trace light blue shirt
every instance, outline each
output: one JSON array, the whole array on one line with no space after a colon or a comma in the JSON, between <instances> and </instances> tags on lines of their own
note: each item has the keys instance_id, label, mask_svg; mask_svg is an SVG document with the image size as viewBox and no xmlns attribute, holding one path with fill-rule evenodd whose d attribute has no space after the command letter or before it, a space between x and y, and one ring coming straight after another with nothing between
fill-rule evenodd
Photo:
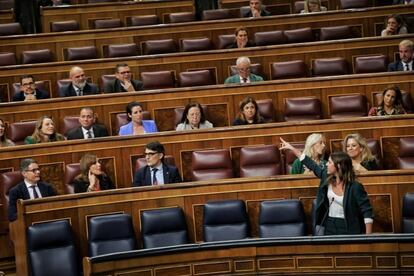
<instances>
[{"instance_id":1,"label":"light blue shirt","mask_svg":"<svg viewBox=\"0 0 414 276\"><path fill-rule=\"evenodd\" d=\"M153 133L158 132L157 126L153 120L143 120L142 123L145 133ZM127 124L120 127L119 134L121 136L129 135L133 135L133 123L132 121Z\"/></svg>"}]
</instances>

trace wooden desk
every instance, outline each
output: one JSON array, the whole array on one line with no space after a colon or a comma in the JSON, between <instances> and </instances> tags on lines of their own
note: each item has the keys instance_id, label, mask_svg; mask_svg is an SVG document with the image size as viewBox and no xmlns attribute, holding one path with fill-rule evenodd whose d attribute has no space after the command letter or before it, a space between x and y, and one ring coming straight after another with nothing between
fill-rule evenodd
<instances>
[{"instance_id":1,"label":"wooden desk","mask_svg":"<svg viewBox=\"0 0 414 276\"><path fill-rule=\"evenodd\" d=\"M376 37L330 41L259 47L207 51L190 53L179 53L132 57L61 62L13 66L0 67L0 87L4 92L11 91L12 84L20 81L19 77L23 74L33 74L36 79L49 81L53 98L57 96L56 85L57 80L68 78L69 67L77 65L83 67L86 73L94 83L98 83L100 76L104 74L113 74L116 64L123 62L128 63L135 78L139 78L141 72L168 70L174 71L176 76L181 72L204 69L209 69L215 74L218 83L224 83L225 78L229 75L230 66L234 65L237 58L241 56L248 56L255 63L261 63L263 70L263 74L267 80L270 75L271 63L276 62L302 59L306 63L310 73L312 60L319 58L344 57L347 61L350 73L352 73L354 60L357 56L380 55L384 54L390 62L394 61L395 56L398 52L398 45L402 39L414 39L414 34L387 37Z\"/></svg>"},{"instance_id":2,"label":"wooden desk","mask_svg":"<svg viewBox=\"0 0 414 276\"><path fill-rule=\"evenodd\" d=\"M305 15L301 14L265 17L256 19L247 18L209 21L201 21L185 23L150 26L80 31L57 33L0 37L0 51L9 52L15 52L19 61L22 52L28 50L49 49L53 52L55 60L64 61L63 49L73 47L96 46L99 57L103 57L103 46L110 44L134 43L140 46L142 41L154 39L161 39L172 38L177 42L182 38L210 37L217 46L219 34L233 34L235 29L241 26L246 26L253 40L253 33L261 31L286 30L309 27L318 32L321 27L348 25L360 33L356 36L363 37L379 36L384 24L384 18L390 14L410 15L414 13L414 5L403 6L377 7L354 11L332 11L324 13Z\"/></svg>"},{"instance_id":3,"label":"wooden desk","mask_svg":"<svg viewBox=\"0 0 414 276\"><path fill-rule=\"evenodd\" d=\"M208 181L193 183L169 185L165 186L124 189L87 194L71 195L33 200L22 201L18 202L18 216L16 233L20 238L15 243L16 255L17 275L27 275L27 267L26 228L31 224L44 221L63 219L69 219L79 248L80 256L87 256L87 218L94 215L123 212L132 215L134 228L137 237L140 237L140 211L144 210L175 206L180 206L185 213L191 242L198 242L202 241L203 204L210 200L241 199L245 201L251 223L251 229L252 237L257 237L258 208L261 201L288 198L300 199L304 205L305 212L309 222L312 199L313 201L319 181L313 177L301 176L297 177L289 176L281 176L267 178L233 179L214 181L215 185ZM370 173L359 178L366 188L373 206L375 219L374 232L378 233L398 233L400 229L402 196L407 192L414 191L414 171L408 170L406 171L386 171Z\"/></svg>"},{"instance_id":4,"label":"wooden desk","mask_svg":"<svg viewBox=\"0 0 414 276\"><path fill-rule=\"evenodd\" d=\"M0 10L0 24L9 23L15 22L14 21L14 13L13 9L9 9L11 10Z\"/></svg>"},{"instance_id":5,"label":"wooden desk","mask_svg":"<svg viewBox=\"0 0 414 276\"><path fill-rule=\"evenodd\" d=\"M194 12L193 0L150 0L148 1L141 1L137 2L133 1L116 2L110 3L84 4L75 5L60 7L43 7L41 10L42 32L50 32L50 23L57 21L74 20L78 21L81 30L93 29L93 21L99 19L119 18L126 27L127 18L132 16L147 15L157 15L161 23L165 23L169 13L182 12Z\"/></svg>"},{"instance_id":6,"label":"wooden desk","mask_svg":"<svg viewBox=\"0 0 414 276\"><path fill-rule=\"evenodd\" d=\"M277 5L283 7L287 6L290 10L292 14L293 13L295 9L295 4L296 0L279 0L276 2L272 0L262 0L262 4L266 6L270 6ZM219 4L220 8L239 8L243 6L248 6L249 2L245 0L219 0ZM328 10L336 10L340 9L340 1L338 0L323 0L321 1L323 6L327 7Z\"/></svg>"}]
</instances>

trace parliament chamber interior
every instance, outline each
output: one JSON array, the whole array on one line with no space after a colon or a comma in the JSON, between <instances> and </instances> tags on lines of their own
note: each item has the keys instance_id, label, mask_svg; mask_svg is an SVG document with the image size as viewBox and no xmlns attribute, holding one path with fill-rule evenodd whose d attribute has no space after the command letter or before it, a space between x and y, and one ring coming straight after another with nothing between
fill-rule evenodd
<instances>
[{"instance_id":1,"label":"parliament chamber interior","mask_svg":"<svg viewBox=\"0 0 414 276\"><path fill-rule=\"evenodd\" d=\"M308 13L308 1L289 0L142 0L138 1L106 0L23 0L0 0L0 124L0 275L313 275L317 274L414 275L414 48L414 6L406 1L380 0L317 0L326 10ZM287 141L300 150L304 150L308 136L319 132L324 138L324 159L334 152L347 151L343 138L356 133L363 137L377 168L356 173L357 179L363 186L372 209L372 234L322 235L317 220L319 180L314 174L291 174L298 156L281 141ZM159 141L165 149L162 162L177 168L182 181L165 185L134 186L137 173L148 166L148 143ZM21 171L22 161L28 158L36 160L41 180L51 185L58 195L38 198L34 187L28 199L17 199L15 220L10 221L9 192L26 180L27 171ZM73 183L83 171L82 159L87 153L96 156L104 174L112 180L114 189L77 193ZM89 136L84 139L66 139L71 130L83 127L79 112L85 108L92 110L95 122L108 130L106 137ZM139 102L143 121L153 121L157 131L122 136L122 128L135 121L126 106ZM178 131L176 126L187 120L189 103L199 102L199 110L214 127ZM371 116L385 101L384 96L390 87L399 93L403 112L385 116ZM50 119L60 139L46 143L27 143L39 129L38 121L42 116ZM82 78L96 89L95 93L64 95L65 89L73 84L74 68L82 70ZM252 97L260 123L240 125L234 123L243 113L242 103ZM141 88L116 93L109 88L119 79L121 66ZM405 31L391 35L382 35L391 15L403 19ZM391 70L392 66L401 62L403 41L411 41L410 68ZM16 100L29 85L36 87L35 97L44 92L45 99ZM249 81L242 82L239 57L249 57ZM267 16L244 16L253 10L252 2L260 2ZM251 45L238 48L238 30L242 27ZM263 81L254 81L252 75L262 77ZM236 83L226 83L236 75ZM13 146L5 146L5 137ZM27 86L23 79L32 79Z\"/></svg>"}]
</instances>

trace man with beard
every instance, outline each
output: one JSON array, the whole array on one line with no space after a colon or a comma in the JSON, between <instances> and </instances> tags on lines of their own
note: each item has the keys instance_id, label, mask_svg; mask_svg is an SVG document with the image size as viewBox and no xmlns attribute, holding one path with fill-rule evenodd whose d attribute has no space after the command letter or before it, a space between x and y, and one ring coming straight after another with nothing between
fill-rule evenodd
<instances>
[{"instance_id":1,"label":"man with beard","mask_svg":"<svg viewBox=\"0 0 414 276\"><path fill-rule=\"evenodd\" d=\"M414 69L414 63L413 59L414 49L414 43L410 40L404 40L400 42L399 47L399 54L400 60L389 64L388 67L388 71L413 71Z\"/></svg>"},{"instance_id":2,"label":"man with beard","mask_svg":"<svg viewBox=\"0 0 414 276\"><path fill-rule=\"evenodd\" d=\"M83 69L81 67L75 66L76 67L72 67L69 73L69 78L71 79L71 83L68 85L60 89L59 94L60 97L81 96L88 95L99 94L98 88L96 85L88 83Z\"/></svg>"}]
</instances>

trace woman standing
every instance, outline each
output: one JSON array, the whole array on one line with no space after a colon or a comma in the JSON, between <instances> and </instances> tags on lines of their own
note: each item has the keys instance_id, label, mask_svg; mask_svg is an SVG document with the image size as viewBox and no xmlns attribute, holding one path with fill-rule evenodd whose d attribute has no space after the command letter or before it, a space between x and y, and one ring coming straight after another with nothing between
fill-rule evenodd
<instances>
[{"instance_id":1,"label":"woman standing","mask_svg":"<svg viewBox=\"0 0 414 276\"><path fill-rule=\"evenodd\" d=\"M51 117L47 116L42 116L37 120L34 133L30 136L26 137L24 141L25 144L33 144L50 142L67 140L66 139L63 135L56 132L54 122Z\"/></svg>"},{"instance_id":2,"label":"woman standing","mask_svg":"<svg viewBox=\"0 0 414 276\"><path fill-rule=\"evenodd\" d=\"M407 114L403 107L402 102L402 94L400 90L397 86L389 86L383 91L382 96L382 100L379 105L379 106L371 108L368 113L368 116L381 116L394 115Z\"/></svg>"},{"instance_id":3,"label":"woman standing","mask_svg":"<svg viewBox=\"0 0 414 276\"><path fill-rule=\"evenodd\" d=\"M127 118L129 122L128 124L121 126L118 134L122 136L127 135L137 135L141 134L158 132L156 124L153 120L143 120L143 108L141 104L137 102L130 102L126 108Z\"/></svg>"},{"instance_id":4,"label":"woman standing","mask_svg":"<svg viewBox=\"0 0 414 276\"><path fill-rule=\"evenodd\" d=\"M264 118L260 115L257 102L251 97L246 97L240 104L239 108L239 112L236 118L233 122L233 126L240 125L256 124L265 123Z\"/></svg>"},{"instance_id":5,"label":"woman standing","mask_svg":"<svg viewBox=\"0 0 414 276\"><path fill-rule=\"evenodd\" d=\"M177 125L176 129L177 131L188 130L199 129L212 128L213 126L214 125L207 120L206 121L203 109L199 103L197 102L194 102L187 104L183 112L182 118L181 119L181 123Z\"/></svg>"},{"instance_id":6,"label":"woman standing","mask_svg":"<svg viewBox=\"0 0 414 276\"><path fill-rule=\"evenodd\" d=\"M326 145L326 140L323 134L315 133L308 136L305 143L305 147L303 153L310 158L322 169L326 169L326 160L323 159L325 153ZM312 172L305 166L301 162L298 158L292 164L291 174L311 174Z\"/></svg>"},{"instance_id":7,"label":"woman standing","mask_svg":"<svg viewBox=\"0 0 414 276\"><path fill-rule=\"evenodd\" d=\"M96 155L90 154L85 154L80 161L80 165L81 173L75 178L73 182L74 188L75 193L89 192L113 189L115 188L109 176L108 176L102 171L101 164L98 160Z\"/></svg>"},{"instance_id":8,"label":"woman standing","mask_svg":"<svg viewBox=\"0 0 414 276\"><path fill-rule=\"evenodd\" d=\"M372 233L373 219L372 207L367 194L362 184L357 181L353 168L351 159L345 152L333 152L329 158L326 169L322 169L310 158L292 146L292 145L280 138L281 142L281 149L291 149L304 165L314 172L317 177L321 180L319 186L316 199L316 225L324 227L324 233L316 233L319 235L323 234L328 235L359 234L368 234Z\"/></svg>"}]
</instances>

